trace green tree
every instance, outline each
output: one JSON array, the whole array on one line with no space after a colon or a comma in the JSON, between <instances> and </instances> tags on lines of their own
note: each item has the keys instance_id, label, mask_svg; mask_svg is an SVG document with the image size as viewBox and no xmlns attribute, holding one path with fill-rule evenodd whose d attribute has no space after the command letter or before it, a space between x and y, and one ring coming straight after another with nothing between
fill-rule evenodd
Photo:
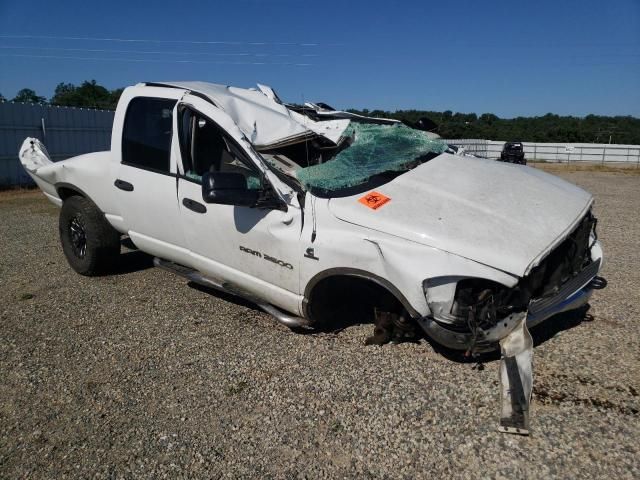
<instances>
[{"instance_id":1,"label":"green tree","mask_svg":"<svg viewBox=\"0 0 640 480\"><path fill-rule=\"evenodd\" d=\"M110 109L116 110L115 109L116 107L120 97L124 89L125 88L120 88L112 90L111 89L110 96Z\"/></svg>"},{"instance_id":2,"label":"green tree","mask_svg":"<svg viewBox=\"0 0 640 480\"><path fill-rule=\"evenodd\" d=\"M4 96L0 93L0 103L5 102L6 100Z\"/></svg>"},{"instance_id":3,"label":"green tree","mask_svg":"<svg viewBox=\"0 0 640 480\"><path fill-rule=\"evenodd\" d=\"M398 119L408 125L413 125L420 117L428 117L438 125L437 132L444 138L450 139L461 138L475 138L510 141L549 142L570 143L577 142L608 142L610 136L612 143L640 145L640 118L629 116L610 117L594 115L589 115L585 117L561 116L549 113L539 117L520 117L504 119L490 113L484 113L478 117L475 113L454 113L450 111L439 112L416 110L399 110L392 112L377 110L360 110L350 109L349 111L366 115Z\"/></svg>"},{"instance_id":4,"label":"green tree","mask_svg":"<svg viewBox=\"0 0 640 480\"><path fill-rule=\"evenodd\" d=\"M60 83L56 86L53 97L49 100L52 105L67 106L75 106L76 100L76 93L77 87L70 83Z\"/></svg>"},{"instance_id":5,"label":"green tree","mask_svg":"<svg viewBox=\"0 0 640 480\"><path fill-rule=\"evenodd\" d=\"M24 88L19 91L16 96L12 101L15 102L27 103L40 104L46 104L46 97L38 96L34 90L28 88Z\"/></svg>"},{"instance_id":6,"label":"green tree","mask_svg":"<svg viewBox=\"0 0 640 480\"><path fill-rule=\"evenodd\" d=\"M79 86L69 83L59 83L57 86L51 99L51 104L63 106L91 108L108 109L115 109L118 100L121 94L123 89L118 89L111 91L101 85L97 84L95 80L85 81Z\"/></svg>"},{"instance_id":7,"label":"green tree","mask_svg":"<svg viewBox=\"0 0 640 480\"><path fill-rule=\"evenodd\" d=\"M499 119L500 118L493 114L489 113L483 113L479 118L480 122L482 122L490 125L493 124L499 120Z\"/></svg>"}]
</instances>

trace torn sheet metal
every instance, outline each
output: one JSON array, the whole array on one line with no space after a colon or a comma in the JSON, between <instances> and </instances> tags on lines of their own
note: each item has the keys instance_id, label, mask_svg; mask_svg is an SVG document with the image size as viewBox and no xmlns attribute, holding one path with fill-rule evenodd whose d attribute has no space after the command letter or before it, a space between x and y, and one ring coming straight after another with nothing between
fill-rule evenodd
<instances>
[{"instance_id":1,"label":"torn sheet metal","mask_svg":"<svg viewBox=\"0 0 640 480\"><path fill-rule=\"evenodd\" d=\"M258 89L246 89L204 82L160 82L153 84L171 86L196 92L209 98L214 104L228 115L257 150L272 149L296 143L322 135L336 145L350 120L343 120L339 123L316 122L306 117L302 119L293 115L291 111L281 103L272 88L260 84Z\"/></svg>"},{"instance_id":2,"label":"torn sheet metal","mask_svg":"<svg viewBox=\"0 0 640 480\"><path fill-rule=\"evenodd\" d=\"M313 132L328 139L337 145L339 143L351 121L347 119L329 119L317 122L302 114L290 110L291 117Z\"/></svg>"},{"instance_id":3,"label":"torn sheet metal","mask_svg":"<svg viewBox=\"0 0 640 480\"><path fill-rule=\"evenodd\" d=\"M281 100L277 94L274 89L269 86L258 83L256 85L259 91L261 91L265 96L279 104L283 104L282 100Z\"/></svg>"},{"instance_id":4,"label":"torn sheet metal","mask_svg":"<svg viewBox=\"0 0 640 480\"><path fill-rule=\"evenodd\" d=\"M306 102L304 106L314 111L315 115L319 117L339 119L350 119L355 120L361 123L368 123L386 125L399 124L403 123L399 120L387 118L365 116L351 112L338 110L328 108L324 108L316 103Z\"/></svg>"},{"instance_id":5,"label":"torn sheet metal","mask_svg":"<svg viewBox=\"0 0 640 480\"><path fill-rule=\"evenodd\" d=\"M529 435L529 423L530 401L532 392L533 372L533 341L526 325L527 313L523 312L519 325L500 341L501 354L500 369L501 399L501 415L498 429L500 432L524 435Z\"/></svg>"},{"instance_id":6,"label":"torn sheet metal","mask_svg":"<svg viewBox=\"0 0 640 480\"><path fill-rule=\"evenodd\" d=\"M52 164L53 163L47 150L43 143L39 140L35 138L27 138L25 140L20 148L19 155L21 161L25 169L33 174L41 168Z\"/></svg>"}]
</instances>

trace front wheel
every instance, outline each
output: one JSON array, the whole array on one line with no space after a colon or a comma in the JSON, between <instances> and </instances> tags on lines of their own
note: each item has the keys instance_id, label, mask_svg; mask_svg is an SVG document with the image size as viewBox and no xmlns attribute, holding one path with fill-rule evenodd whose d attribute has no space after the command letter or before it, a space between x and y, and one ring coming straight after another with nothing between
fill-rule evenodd
<instances>
[{"instance_id":1,"label":"front wheel","mask_svg":"<svg viewBox=\"0 0 640 480\"><path fill-rule=\"evenodd\" d=\"M120 252L120 234L110 225L96 205L89 200L79 196L73 196L64 201L59 218L59 232L64 253L70 266L79 274L89 276L99 275L108 271L114 264Z\"/></svg>"}]
</instances>

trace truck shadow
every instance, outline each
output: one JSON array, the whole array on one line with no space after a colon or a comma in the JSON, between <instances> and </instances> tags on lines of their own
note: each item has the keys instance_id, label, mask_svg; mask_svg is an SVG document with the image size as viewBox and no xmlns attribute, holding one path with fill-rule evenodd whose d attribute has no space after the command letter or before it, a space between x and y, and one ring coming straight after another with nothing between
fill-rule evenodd
<instances>
[{"instance_id":1,"label":"truck shadow","mask_svg":"<svg viewBox=\"0 0 640 480\"><path fill-rule=\"evenodd\" d=\"M546 342L562 332L570 330L585 322L589 322L594 319L588 312L591 305L587 305L574 311L564 312L548 319L530 330L534 344L534 348ZM353 307L346 307L340 310L340 315L335 316L328 322L314 330L301 330L300 334L311 334L319 332L337 334L350 327L358 325L371 325L371 333L373 334L374 321L373 314ZM447 348L439 344L427 336L421 329L417 327L419 334L413 343L427 344L437 353L449 360L459 363L477 364L482 369L482 364L500 360L500 354L499 347L494 351L483 353L473 356L466 356L464 351ZM392 344L384 347L393 348ZM372 346L366 347L362 348L376 348Z\"/></svg>"},{"instance_id":2,"label":"truck shadow","mask_svg":"<svg viewBox=\"0 0 640 480\"><path fill-rule=\"evenodd\" d=\"M530 330L534 343L535 347L549 340L558 334L576 327L585 322L591 322L594 320L593 315L588 313L591 307L589 303L578 309L572 311L561 313L548 319Z\"/></svg>"},{"instance_id":3,"label":"truck shadow","mask_svg":"<svg viewBox=\"0 0 640 480\"><path fill-rule=\"evenodd\" d=\"M312 335L316 333L329 333L338 334L347 328L359 325L371 325L373 334L374 319L373 313L357 307L358 303L349 305L335 305L335 315L331 315L331 320L313 329L292 329L302 335ZM593 322L593 316L588 313L591 305L587 304L583 307L573 311L561 313L548 319L530 330L534 343L534 347L543 344L560 333L576 327L585 322ZM444 347L431 339L418 327L419 334L413 343L420 343L424 342L430 345L433 350L449 360L459 363L474 363L481 367L482 364L499 360L500 356L499 349L474 356L465 356L465 352ZM124 239L122 244L128 251L121 254L121 258L110 274L121 275L154 268L153 257L137 249L129 239ZM206 294L254 311L264 313L257 305L240 297L192 282L187 282L189 287ZM371 346L365 346L363 341L363 348L376 348ZM393 348L393 344L388 347Z\"/></svg>"},{"instance_id":4,"label":"truck shadow","mask_svg":"<svg viewBox=\"0 0 640 480\"><path fill-rule=\"evenodd\" d=\"M191 288L198 291L236 305L244 307L255 311L264 313L262 309L261 309L255 304L238 296L234 295L209 287L204 286L194 282L190 281L186 284Z\"/></svg>"},{"instance_id":5,"label":"truck shadow","mask_svg":"<svg viewBox=\"0 0 640 480\"><path fill-rule=\"evenodd\" d=\"M535 347L544 343L560 333L571 329L585 322L592 321L592 316L587 313L591 306L587 305L574 311L561 313L548 319L530 330ZM357 325L371 325L371 334L373 334L374 321L373 314L356 308L346 306L340 310L340 314L333 317L327 322L315 329L311 330L296 329L295 331L303 335L312 335L316 333L329 333L338 334L344 330ZM428 344L434 351L447 359L457 363L477 364L481 370L483 364L500 360L500 354L499 347L494 351L483 353L473 356L466 356L464 351L451 349L440 345L425 334L417 327L419 334L411 343ZM374 346L365 346L363 341L363 348L377 348ZM393 345L384 345L384 348L393 348Z\"/></svg>"},{"instance_id":6,"label":"truck shadow","mask_svg":"<svg viewBox=\"0 0 640 480\"><path fill-rule=\"evenodd\" d=\"M109 273L111 275L122 275L132 273L149 269L154 267L153 262L153 257L139 250L128 251L121 254L113 268Z\"/></svg>"},{"instance_id":7,"label":"truck shadow","mask_svg":"<svg viewBox=\"0 0 640 480\"><path fill-rule=\"evenodd\" d=\"M531 335L534 343L534 348L546 342L562 332L570 330L578 326L584 322L589 322L593 321L593 316L588 313L591 305L588 304L574 311L564 312L556 315L546 320L529 331ZM447 348L440 345L424 335L423 337L428 344L438 353L450 360L459 363L475 363L479 365L490 362L500 360L500 353L499 349L474 356L465 356L465 352Z\"/></svg>"},{"instance_id":8,"label":"truck shadow","mask_svg":"<svg viewBox=\"0 0 640 480\"><path fill-rule=\"evenodd\" d=\"M122 252L110 271L109 270L108 275L123 275L149 269L154 267L153 262L153 257L139 250L127 236L121 242Z\"/></svg>"},{"instance_id":9,"label":"truck shadow","mask_svg":"<svg viewBox=\"0 0 640 480\"><path fill-rule=\"evenodd\" d=\"M153 268L155 268L153 261L153 256L138 250L130 239L124 238L121 243L126 250L120 256L117 263L108 275L122 275ZM222 300L257 311L263 312L258 306L240 297L217 290L213 288L203 286L194 282L189 281L187 285L192 288L208 295L214 296Z\"/></svg>"}]
</instances>

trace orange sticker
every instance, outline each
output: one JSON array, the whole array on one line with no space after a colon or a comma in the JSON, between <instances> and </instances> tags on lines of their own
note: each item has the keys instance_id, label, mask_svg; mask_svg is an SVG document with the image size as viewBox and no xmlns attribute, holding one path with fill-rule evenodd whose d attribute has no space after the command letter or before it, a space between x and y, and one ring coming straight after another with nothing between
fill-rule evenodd
<instances>
[{"instance_id":1,"label":"orange sticker","mask_svg":"<svg viewBox=\"0 0 640 480\"><path fill-rule=\"evenodd\" d=\"M384 205L392 199L376 191L372 191L361 197L358 201L364 205L374 210L376 210Z\"/></svg>"}]
</instances>

